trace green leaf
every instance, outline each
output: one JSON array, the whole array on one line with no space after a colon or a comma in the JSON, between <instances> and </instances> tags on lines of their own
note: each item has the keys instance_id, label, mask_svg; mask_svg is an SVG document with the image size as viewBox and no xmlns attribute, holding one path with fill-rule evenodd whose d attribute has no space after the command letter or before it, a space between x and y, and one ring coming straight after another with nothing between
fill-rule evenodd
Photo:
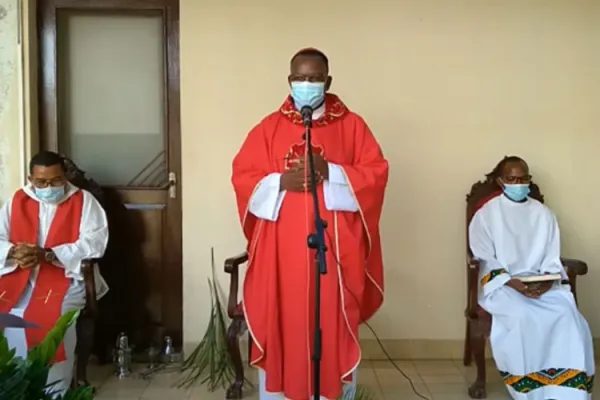
<instances>
[{"instance_id":1,"label":"green leaf","mask_svg":"<svg viewBox=\"0 0 600 400\"><path fill-rule=\"evenodd\" d=\"M9 349L7 340L2 331L0 331L0 372L14 357L15 352L16 354L16 349Z\"/></svg>"},{"instance_id":2,"label":"green leaf","mask_svg":"<svg viewBox=\"0 0 600 400\"><path fill-rule=\"evenodd\" d=\"M48 373L50 368L49 363L54 356L59 345L63 341L66 330L76 322L79 312L75 310L67 313L61 317L53 328L39 345L29 351L27 358L15 357L15 351L8 348L8 343L5 337L0 332L0 399L21 400L89 400L93 399L92 388L82 387L73 390L69 389L61 396L57 396L48 389L53 383L47 384Z\"/></svg>"},{"instance_id":3,"label":"green leaf","mask_svg":"<svg viewBox=\"0 0 600 400\"><path fill-rule=\"evenodd\" d=\"M85 386L81 386L74 390L69 390L65 395L56 397L55 400L91 400L93 397L93 388Z\"/></svg>"},{"instance_id":4,"label":"green leaf","mask_svg":"<svg viewBox=\"0 0 600 400\"><path fill-rule=\"evenodd\" d=\"M73 325L76 322L79 315L79 310L72 310L61 316L53 328L49 332L40 344L29 350L28 355L28 360L41 363L45 365L49 363L54 357L59 346L64 339L67 329Z\"/></svg>"}]
</instances>

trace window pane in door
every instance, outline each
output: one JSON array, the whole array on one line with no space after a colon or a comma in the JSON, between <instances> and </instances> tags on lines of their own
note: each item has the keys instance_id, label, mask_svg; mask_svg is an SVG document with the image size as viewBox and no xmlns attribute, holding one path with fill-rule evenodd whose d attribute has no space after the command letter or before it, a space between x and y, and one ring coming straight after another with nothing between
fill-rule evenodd
<instances>
[{"instance_id":1,"label":"window pane in door","mask_svg":"<svg viewBox=\"0 0 600 400\"><path fill-rule=\"evenodd\" d=\"M59 129L59 150L74 160L89 176L104 186L129 186L158 187L167 184L165 152L165 103L164 82L165 70L162 14L158 13L119 14L110 12L102 13L90 13L72 10L59 12L57 16L57 50Z\"/></svg>"}]
</instances>

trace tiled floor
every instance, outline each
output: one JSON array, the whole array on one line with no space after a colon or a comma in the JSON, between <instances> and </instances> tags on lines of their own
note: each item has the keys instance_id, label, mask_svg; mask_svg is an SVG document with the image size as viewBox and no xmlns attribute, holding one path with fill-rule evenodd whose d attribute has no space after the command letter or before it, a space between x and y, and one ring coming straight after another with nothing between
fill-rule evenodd
<instances>
[{"instance_id":1,"label":"tiled floor","mask_svg":"<svg viewBox=\"0 0 600 400\"><path fill-rule=\"evenodd\" d=\"M91 368L90 375L92 382L98 389L97 400L210 400L225 400L224 391L209 393L201 385L186 391L175 389L173 385L180 377L176 374L158 374L150 381L145 381L134 376L123 380L118 380L112 375L111 366ZM453 400L468 399L467 388L472 381L475 373L473 367L465 367L458 361L397 361L396 363L413 382L416 390L429 400ZM359 383L372 388L378 396L378 400L417 400L422 398L414 394L408 381L389 361L363 361L359 369L358 378ZM498 375L490 362L488 369L488 400L509 399ZM245 395L245 400L259 400L255 389L250 388ZM256 372L249 370L248 377L252 382L256 382Z\"/></svg>"}]
</instances>

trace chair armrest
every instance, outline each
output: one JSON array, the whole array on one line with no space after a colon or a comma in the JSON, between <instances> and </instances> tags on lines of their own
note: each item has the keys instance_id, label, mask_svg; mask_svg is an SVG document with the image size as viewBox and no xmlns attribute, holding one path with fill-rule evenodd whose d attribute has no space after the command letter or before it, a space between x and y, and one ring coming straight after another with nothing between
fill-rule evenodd
<instances>
[{"instance_id":1,"label":"chair armrest","mask_svg":"<svg viewBox=\"0 0 600 400\"><path fill-rule=\"evenodd\" d=\"M233 318L237 316L238 300L238 286L239 266L243 264L248 261L248 254L249 253L245 252L237 256L226 259L224 266L224 269L226 273L230 274L230 281L228 298L227 311L229 318Z\"/></svg>"},{"instance_id":2,"label":"chair armrest","mask_svg":"<svg viewBox=\"0 0 600 400\"><path fill-rule=\"evenodd\" d=\"M477 313L478 305L479 272L480 266L479 261L470 256L467 256L467 306L466 313L468 318L475 318Z\"/></svg>"},{"instance_id":3,"label":"chair armrest","mask_svg":"<svg viewBox=\"0 0 600 400\"><path fill-rule=\"evenodd\" d=\"M94 317L97 312L97 297L95 280L94 267L97 261L98 260L92 259L86 259L82 261L82 265L81 267L84 280L85 289L86 297L86 304L83 312L85 316L89 316Z\"/></svg>"},{"instance_id":4,"label":"chair armrest","mask_svg":"<svg viewBox=\"0 0 600 400\"><path fill-rule=\"evenodd\" d=\"M248 254L249 253L245 252L233 257L226 259L224 267L226 273L230 274L237 270L239 266L240 265L248 261Z\"/></svg>"},{"instance_id":5,"label":"chair armrest","mask_svg":"<svg viewBox=\"0 0 600 400\"><path fill-rule=\"evenodd\" d=\"M561 261L567 272L570 275L586 275L588 271L587 263L581 260L565 258L561 258Z\"/></svg>"}]
</instances>

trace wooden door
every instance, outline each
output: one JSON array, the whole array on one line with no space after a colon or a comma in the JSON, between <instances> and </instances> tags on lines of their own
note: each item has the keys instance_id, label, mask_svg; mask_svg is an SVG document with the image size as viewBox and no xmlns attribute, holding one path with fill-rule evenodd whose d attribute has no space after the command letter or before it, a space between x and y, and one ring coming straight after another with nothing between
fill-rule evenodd
<instances>
[{"instance_id":1,"label":"wooden door","mask_svg":"<svg viewBox=\"0 0 600 400\"><path fill-rule=\"evenodd\" d=\"M110 346L119 331L127 331L132 343L142 350L153 341L157 345L164 335L172 336L176 346L182 343L182 256L181 227L179 80L179 12L177 0L39 0L38 16L41 72L40 81L40 142L42 148L57 151L69 157L91 178L101 185L109 201L106 207L110 225L110 245L101 270L112 289L107 299L100 302L100 308L104 315L98 323L104 346Z\"/></svg>"}]
</instances>

